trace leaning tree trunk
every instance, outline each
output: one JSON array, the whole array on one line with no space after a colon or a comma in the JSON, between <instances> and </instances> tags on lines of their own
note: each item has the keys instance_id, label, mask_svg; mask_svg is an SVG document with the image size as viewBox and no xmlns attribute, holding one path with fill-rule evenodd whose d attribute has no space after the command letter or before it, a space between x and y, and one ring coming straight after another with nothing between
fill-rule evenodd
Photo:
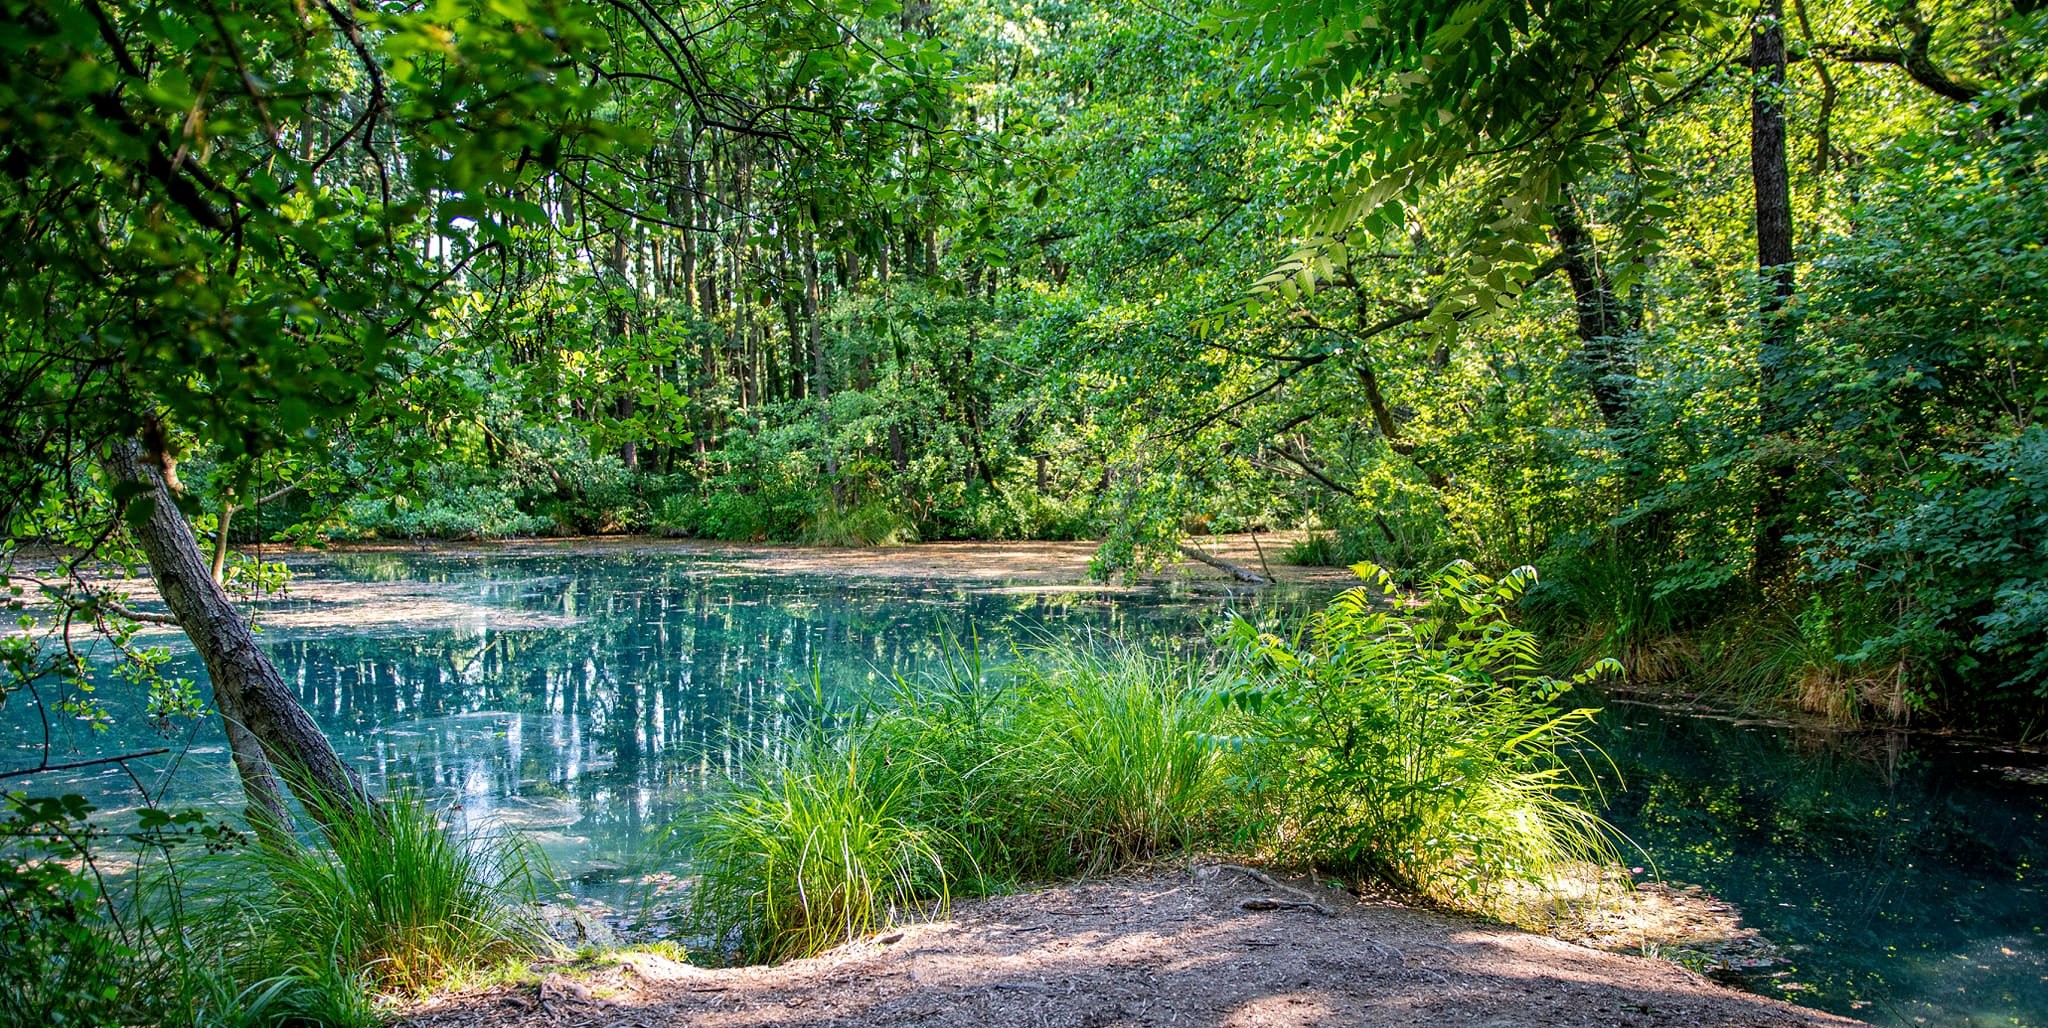
<instances>
[{"instance_id":1,"label":"leaning tree trunk","mask_svg":"<svg viewBox=\"0 0 2048 1028\"><path fill-rule=\"evenodd\" d=\"M279 783L280 778L315 816L369 810L374 802L358 775L341 760L319 728L285 685L274 664L258 646L248 624L213 576L189 525L176 506L157 459L135 440L124 440L113 445L104 466L118 490L132 493L128 504L147 503L147 517L130 518L130 530L146 557L161 597L205 663L227 729L233 755L251 801L252 818L260 829L280 828L290 821Z\"/></svg>"}]
</instances>

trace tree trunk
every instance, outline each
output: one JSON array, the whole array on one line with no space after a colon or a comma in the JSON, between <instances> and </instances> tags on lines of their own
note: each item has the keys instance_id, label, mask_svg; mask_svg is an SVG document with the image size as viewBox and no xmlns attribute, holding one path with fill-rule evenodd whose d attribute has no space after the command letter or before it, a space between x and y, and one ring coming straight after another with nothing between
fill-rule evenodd
<instances>
[{"instance_id":1,"label":"tree trunk","mask_svg":"<svg viewBox=\"0 0 2048 1028\"><path fill-rule=\"evenodd\" d=\"M1272 583L1270 579L1239 565L1209 554L1190 544L1182 543L1178 549L1183 555L1224 572L1237 580L1256 585L1267 585Z\"/></svg>"},{"instance_id":2,"label":"tree trunk","mask_svg":"<svg viewBox=\"0 0 2048 1028\"><path fill-rule=\"evenodd\" d=\"M630 352L629 335L632 329L633 313L628 307L628 292L637 307L638 287L628 276L630 223L621 222L614 231L609 265L617 292L613 298L609 326L612 346L617 350ZM613 417L623 425L634 415L635 403L629 380L613 403ZM638 471L639 457L637 440L629 436L620 445L620 459L627 471ZM634 362L629 358L620 363L623 376Z\"/></svg>"},{"instance_id":3,"label":"tree trunk","mask_svg":"<svg viewBox=\"0 0 2048 1028\"><path fill-rule=\"evenodd\" d=\"M837 457L831 438L829 367L821 333L822 303L817 254L817 241L814 233L808 235L805 242L804 271L804 301L809 347L813 364L813 390L818 402L818 418L829 486L836 506L843 506L845 501L843 484L839 478Z\"/></svg>"},{"instance_id":4,"label":"tree trunk","mask_svg":"<svg viewBox=\"0 0 2048 1028\"><path fill-rule=\"evenodd\" d=\"M1552 211L1565 272L1574 295L1580 350L1573 362L1582 375L1605 424L1610 429L1622 427L1629 419L1636 362L1629 342L1637 327L1613 289L1611 277L1600 261L1594 237L1580 219L1576 202L1568 193Z\"/></svg>"},{"instance_id":5,"label":"tree trunk","mask_svg":"<svg viewBox=\"0 0 2048 1028\"><path fill-rule=\"evenodd\" d=\"M1783 404L1782 388L1797 330L1786 310L1794 291L1793 236L1783 101L1787 62L1783 28L1784 0L1766 0L1753 27L1750 58L1752 75L1752 161L1758 265L1765 291L1761 301L1761 332L1757 360L1761 440L1766 441L1791 429L1791 419ZM1786 514L1793 463L1781 457L1766 456L1761 467L1762 489L1756 510L1757 530L1754 553L1754 573L1759 584L1767 585L1781 578L1789 567Z\"/></svg>"},{"instance_id":6,"label":"tree trunk","mask_svg":"<svg viewBox=\"0 0 2048 1028\"><path fill-rule=\"evenodd\" d=\"M229 531L232 519L237 508L229 499L223 499L217 518L216 533L210 570L212 579L217 583L223 583L225 567L229 549Z\"/></svg>"},{"instance_id":7,"label":"tree trunk","mask_svg":"<svg viewBox=\"0 0 2048 1028\"><path fill-rule=\"evenodd\" d=\"M354 812L374 808L374 801L358 775L340 759L309 714L300 706L271 661L257 645L249 625L213 577L193 533L165 483L161 460L132 438L113 445L104 466L117 491L131 492L130 505L147 504L147 516L130 522L131 532L145 555L161 597L208 668L217 704L227 725L234 758L251 801L251 818L261 829L290 823L279 783L281 779L311 812Z\"/></svg>"}]
</instances>

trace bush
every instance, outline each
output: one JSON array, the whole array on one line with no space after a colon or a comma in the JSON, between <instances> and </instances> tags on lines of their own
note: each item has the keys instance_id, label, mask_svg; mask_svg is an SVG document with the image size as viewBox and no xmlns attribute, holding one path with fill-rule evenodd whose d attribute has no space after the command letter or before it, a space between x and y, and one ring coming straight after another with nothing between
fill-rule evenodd
<instances>
[{"instance_id":1,"label":"bush","mask_svg":"<svg viewBox=\"0 0 2048 1028\"><path fill-rule=\"evenodd\" d=\"M806 545L863 547L899 545L918 541L918 534L910 518L881 501L870 500L850 507L831 505L821 508L806 524L798 539Z\"/></svg>"},{"instance_id":2,"label":"bush","mask_svg":"<svg viewBox=\"0 0 2048 1028\"><path fill-rule=\"evenodd\" d=\"M368 814L323 813L328 826L321 842L272 841L252 846L230 827L206 824L201 814L143 810L138 830L122 834L144 853L167 858L199 842L206 851L138 865L118 901L97 861L108 833L85 820L93 808L79 797L35 798L12 794L0 828L0 1023L62 1026L116 1024L201 1025L283 1024L376 1025L381 996L417 996L501 961L550 947L533 914L535 872L523 849L471 832L446 830L420 801L403 796Z\"/></svg>"},{"instance_id":3,"label":"bush","mask_svg":"<svg viewBox=\"0 0 2048 1028\"><path fill-rule=\"evenodd\" d=\"M1340 566L1346 563L1335 536L1329 533L1316 532L1303 537L1290 544L1282 556L1283 563L1299 566Z\"/></svg>"},{"instance_id":4,"label":"bush","mask_svg":"<svg viewBox=\"0 0 2048 1028\"><path fill-rule=\"evenodd\" d=\"M0 933L0 1024L64 1026L138 1022L169 1012L149 1009L148 997L137 997L119 984L143 976L147 963L136 936L111 913L111 899L101 891L87 840L92 836L83 819L90 810L79 797L49 798L14 794L6 797L7 815L0 823Z\"/></svg>"},{"instance_id":5,"label":"bush","mask_svg":"<svg viewBox=\"0 0 2048 1028\"><path fill-rule=\"evenodd\" d=\"M319 811L324 836L317 843L273 842L233 855L215 868L197 911L199 936L237 981L266 990L273 1004L320 1023L371 1024L379 997L415 997L507 959L543 952L550 946L532 908L542 876L526 847L473 830L448 829L419 798L403 794L369 811Z\"/></svg>"},{"instance_id":6,"label":"bush","mask_svg":"<svg viewBox=\"0 0 2048 1028\"><path fill-rule=\"evenodd\" d=\"M401 497L385 499L361 498L346 503L340 516L346 534L406 539L486 540L537 534L555 528L553 519L521 512L514 497L486 484L433 490L429 498L420 502Z\"/></svg>"},{"instance_id":7,"label":"bush","mask_svg":"<svg viewBox=\"0 0 2048 1028\"><path fill-rule=\"evenodd\" d=\"M1556 705L1571 684L1542 675L1535 637L1513 625L1506 612L1535 576L1526 568L1497 581L1456 563L1429 579L1420 611L1404 611L1388 574L1373 566L1360 567L1373 587L1351 589L1304 623L1290 642L1240 623L1237 634L1250 659L1244 677L1222 696L1256 718L1249 737L1248 783L1266 802L1270 839L1281 856L1373 875L1450 906L1499 913L1500 885L1518 881L1542 888L1580 863L1611 864L1617 858L1604 823L1571 798L1581 788L1558 754L1564 747L1581 743L1594 711ZM1580 680L1613 667L1604 661Z\"/></svg>"},{"instance_id":8,"label":"bush","mask_svg":"<svg viewBox=\"0 0 2048 1028\"><path fill-rule=\"evenodd\" d=\"M1810 555L1813 577L1845 595L1859 587L1864 596L1843 595L1836 602L1845 607L1874 606L1894 612L1887 625L1838 644L1841 663L1869 669L1901 668L1891 677L1904 678L1902 660L1919 665L1913 680L1921 692L1900 700L1921 707L1945 675L1955 678L1951 694L1970 696L1969 682L1986 682L2000 690L2048 697L2048 524L2038 514L2048 502L2048 429L2031 427L1969 453L1941 453L1937 465L1869 496L1848 490L1839 495L1841 512Z\"/></svg>"},{"instance_id":9,"label":"bush","mask_svg":"<svg viewBox=\"0 0 2048 1028\"><path fill-rule=\"evenodd\" d=\"M103 849L117 837L86 819L95 809L80 796L36 797L15 793L6 795L0 825L0 983L0 1024L56 1026L139 1025L248 1025L277 1023L276 989L239 983L210 948L191 941L183 903L175 893L159 903L161 890L145 888L145 880L165 879L162 865L148 865L142 881L102 866ZM138 854L169 855L181 846L198 843L213 851L236 845L242 837L228 826L207 823L199 812L170 813L144 807L137 828L118 837L138 845ZM116 881L134 887L116 894Z\"/></svg>"}]
</instances>

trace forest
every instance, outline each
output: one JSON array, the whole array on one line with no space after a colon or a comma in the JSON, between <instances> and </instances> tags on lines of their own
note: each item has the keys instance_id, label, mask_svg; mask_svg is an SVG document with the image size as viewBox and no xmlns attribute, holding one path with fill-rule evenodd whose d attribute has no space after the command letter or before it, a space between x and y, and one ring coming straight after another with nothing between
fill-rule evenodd
<instances>
[{"instance_id":1,"label":"forest","mask_svg":"<svg viewBox=\"0 0 2048 1028\"><path fill-rule=\"evenodd\" d=\"M0 0L0 562L19 629L0 641L0 710L41 710L42 742L0 761L8 779L59 769L50 717L109 724L130 695L154 723L217 714L250 808L234 817L150 808L116 837L270 857L276 876L368 875L394 839L446 875L451 911L505 870L438 831L429 799L364 777L265 652L247 602L285 586L284 553L601 535L870 549L947 541L1085 541L1096 582L1137 584L1212 536L1274 533L1274 563L1358 568L1363 582L1291 631L1243 619L1196 670L1141 655L1042 654L986 707L970 687L897 697L882 715L822 714L773 747L779 778L750 780L680 834L708 861L698 913L750 960L808 955L929 899L1235 843L1308 866L1348 868L1434 902L1504 916L1493 887L1573 862L1627 863L1605 826L1541 781L1589 729L1594 683L1845 729L1923 728L2034 744L2048 723L2048 77L2048 3L2023 0L655 0ZM159 943L104 936L109 889L74 872L97 837L83 799L28 790L10 799L1 952L86 976L0 990L27 1018L116 960L157 960ZM778 874L761 803L823 766L926 813L868 813L921 828L876 850L859 915L785 910L751 890ZM376 1020L356 973L446 984L440 955L334 960L271 1009L261 975L178 989L182 1014L78 1006L70 1022ZM1157 787L1107 781L1079 741L1064 785L1010 759L1042 739L1133 716L1169 724L1156 771L1181 786L1144 827L1020 799ZM1398 744L1492 760L1486 771L1367 761L1333 740L1443 702L1469 713ZM998 768L997 779L876 783L847 769L867 746L875 765ZM1297 779L1223 767L1264 745L1307 747ZM1446 809L1416 807L1433 783L1472 773L1489 784ZM246 959L277 967L317 941L266 939ZM1059 722L1072 689L1103 705L1095 721Z\"/></svg>"}]
</instances>

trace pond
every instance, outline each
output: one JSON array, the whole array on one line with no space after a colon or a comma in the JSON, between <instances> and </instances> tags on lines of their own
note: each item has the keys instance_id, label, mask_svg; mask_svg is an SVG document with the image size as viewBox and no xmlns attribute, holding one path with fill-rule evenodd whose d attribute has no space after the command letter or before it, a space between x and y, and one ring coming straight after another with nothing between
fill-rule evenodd
<instances>
[{"instance_id":1,"label":"pond","mask_svg":"<svg viewBox=\"0 0 2048 1028\"><path fill-rule=\"evenodd\" d=\"M936 580L849 578L765 570L679 551L571 556L340 555L301 567L305 582L354 583L404 599L375 619L309 599L276 600L264 643L339 748L379 789L415 784L467 819L519 827L547 854L576 896L598 903L644 887L646 843L790 714L787 697L816 690L840 696L974 651L993 664L1018 648L1081 637L1188 648L1232 609L1302 610L1319 596L1289 589L1254 596L1183 588L1109 592ZM1732 902L1787 958L1741 982L1757 990L1885 1025L2048 1025L2048 912L2035 877L2048 854L2048 777L2037 755L1954 747L1909 736L1801 732L1612 703L1598 726L1605 814L1642 848L1636 862ZM104 734L52 717L53 761L167 745L174 755L135 763L136 778L108 765L7 783L88 795L114 819L137 804L137 786L166 790L167 805L238 806L219 728L208 720L154 732L120 689L107 690L116 725ZM24 696L0 712L8 768L38 761L45 719ZM199 674L188 653L180 671Z\"/></svg>"}]
</instances>

